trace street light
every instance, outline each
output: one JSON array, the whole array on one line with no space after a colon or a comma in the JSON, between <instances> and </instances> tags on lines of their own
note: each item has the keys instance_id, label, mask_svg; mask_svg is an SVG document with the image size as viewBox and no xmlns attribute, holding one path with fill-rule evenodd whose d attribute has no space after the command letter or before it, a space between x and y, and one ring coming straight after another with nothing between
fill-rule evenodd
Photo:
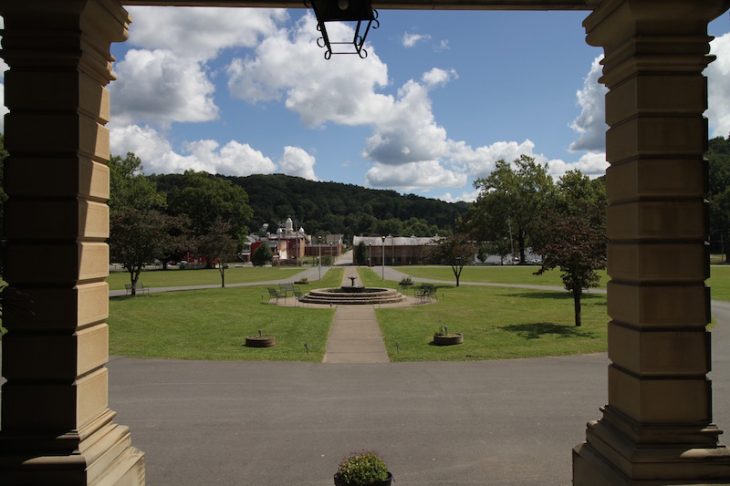
<instances>
[{"instance_id":1,"label":"street light","mask_svg":"<svg viewBox=\"0 0 730 486\"><path fill-rule=\"evenodd\" d=\"M384 257L385 253L384 248L386 236L381 236L381 240L382 242L381 246L382 250L381 271L381 277L384 282L384 264L385 262Z\"/></svg>"},{"instance_id":2,"label":"street light","mask_svg":"<svg viewBox=\"0 0 730 486\"><path fill-rule=\"evenodd\" d=\"M318 244L318 255L319 253L318 262L318 273L319 277L318 280L321 280L321 236L317 236Z\"/></svg>"}]
</instances>

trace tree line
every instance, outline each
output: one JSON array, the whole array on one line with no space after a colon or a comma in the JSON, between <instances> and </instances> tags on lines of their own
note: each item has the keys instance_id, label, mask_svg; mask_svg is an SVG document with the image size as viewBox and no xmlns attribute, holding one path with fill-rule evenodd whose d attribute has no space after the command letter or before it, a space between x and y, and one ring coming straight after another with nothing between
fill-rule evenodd
<instances>
[{"instance_id":1,"label":"tree line","mask_svg":"<svg viewBox=\"0 0 730 486\"><path fill-rule=\"evenodd\" d=\"M376 235L429 236L446 233L452 230L454 222L465 214L468 208L468 203L449 203L410 194L403 195L391 190L376 190L350 184L315 181L281 174L241 176L210 176L228 181L244 190L249 195L249 203L253 213L249 226L250 233L255 233L266 224L273 228L290 216L297 228L304 227L308 234L343 234L346 240L351 240L354 235ZM150 176L160 191L168 193L186 184L184 174L165 174Z\"/></svg>"}]
</instances>

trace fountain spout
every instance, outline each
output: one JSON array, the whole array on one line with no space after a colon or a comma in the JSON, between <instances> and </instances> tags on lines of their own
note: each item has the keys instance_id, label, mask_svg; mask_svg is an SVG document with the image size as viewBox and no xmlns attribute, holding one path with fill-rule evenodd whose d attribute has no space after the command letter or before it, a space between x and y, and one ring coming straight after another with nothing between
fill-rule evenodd
<instances>
[{"instance_id":1,"label":"fountain spout","mask_svg":"<svg viewBox=\"0 0 730 486\"><path fill-rule=\"evenodd\" d=\"M351 285L354 289L355 285L355 281L357 277L351 276L349 277L348 277L351 281Z\"/></svg>"}]
</instances>

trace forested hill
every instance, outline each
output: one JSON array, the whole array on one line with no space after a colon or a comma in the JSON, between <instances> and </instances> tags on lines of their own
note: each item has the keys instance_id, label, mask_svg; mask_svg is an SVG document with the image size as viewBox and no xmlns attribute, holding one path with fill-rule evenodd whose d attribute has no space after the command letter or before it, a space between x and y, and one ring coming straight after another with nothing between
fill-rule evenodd
<instances>
[{"instance_id":1,"label":"forested hill","mask_svg":"<svg viewBox=\"0 0 730 486\"><path fill-rule=\"evenodd\" d=\"M274 227L288 217L293 218L296 229L302 225L309 234L324 233L341 233L350 238L354 235L375 235L382 234L428 236L451 229L457 219L466 213L468 203L450 203L409 194L405 196L390 190L376 190L350 184L312 181L303 178L274 174L243 177L220 176L245 189L249 196L249 203L254 213L250 228L255 233L265 222ZM154 176L159 191L168 192L182 181L182 175L171 174Z\"/></svg>"},{"instance_id":2,"label":"forested hill","mask_svg":"<svg viewBox=\"0 0 730 486\"><path fill-rule=\"evenodd\" d=\"M394 191L370 189L350 184L312 181L297 177L276 174L272 175L254 175L246 177L228 177L231 181L245 189L249 196L254 215L252 225L256 229L264 223L272 224L292 216L297 226L304 226L309 234L320 232L342 233L351 236L357 234L432 235L440 230L451 229L457 218L466 213L467 203L454 204L409 194L404 196Z\"/></svg>"}]
</instances>

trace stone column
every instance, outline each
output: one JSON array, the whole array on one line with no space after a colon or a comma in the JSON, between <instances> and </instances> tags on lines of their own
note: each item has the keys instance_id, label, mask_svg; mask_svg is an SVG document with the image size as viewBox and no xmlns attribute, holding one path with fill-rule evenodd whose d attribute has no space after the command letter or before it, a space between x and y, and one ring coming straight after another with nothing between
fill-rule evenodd
<instances>
[{"instance_id":1,"label":"stone column","mask_svg":"<svg viewBox=\"0 0 730 486\"><path fill-rule=\"evenodd\" d=\"M9 285L4 305L3 324L9 331L2 339L2 372L7 381L2 387L0 447L0 483L31 485L144 484L143 455L132 447L128 428L113 423L114 413L108 407L108 326L108 257L109 135L105 125L109 118L109 97L105 86L112 80L110 42L125 41L129 19L118 0L0 0L0 12L5 22L2 56L10 67L5 79L5 102L10 111L5 122L6 147L10 154L5 163L5 185L9 198L5 207L5 247L3 276Z\"/></svg>"},{"instance_id":2,"label":"stone column","mask_svg":"<svg viewBox=\"0 0 730 486\"><path fill-rule=\"evenodd\" d=\"M586 442L576 447L573 454L574 484L579 486L730 483L730 453L717 442L720 431L712 422L711 383L706 374L710 371L710 335L705 328L710 319L710 296L704 280L709 277L707 204L704 199L707 188L707 166L702 157L707 145L707 122L703 115L707 102L706 79L701 72L711 60L706 24L730 6L729 0L603 0L585 21L588 44L604 47L605 57L602 81L609 89L606 99L607 142L608 239L608 272L611 280L608 286L609 339L608 400L600 420L588 423Z\"/></svg>"}]
</instances>

